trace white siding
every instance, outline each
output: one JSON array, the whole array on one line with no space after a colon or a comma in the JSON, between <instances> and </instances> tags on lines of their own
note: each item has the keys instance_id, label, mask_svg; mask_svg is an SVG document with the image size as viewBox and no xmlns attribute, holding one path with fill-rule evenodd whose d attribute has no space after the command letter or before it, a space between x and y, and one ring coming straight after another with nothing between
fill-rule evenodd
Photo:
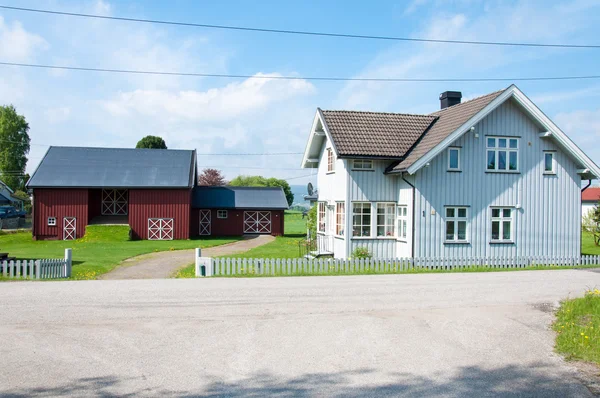
<instances>
[{"instance_id":1,"label":"white siding","mask_svg":"<svg viewBox=\"0 0 600 398\"><path fill-rule=\"evenodd\" d=\"M539 138L540 128L511 101L507 101L475 126L475 132L479 134L479 139L471 131L451 145L461 147L461 172L447 172L447 150L430 162L430 166L420 170L415 174L417 191L415 257L508 256L523 255L578 256L580 251L580 178L576 172L576 165L549 139ZM519 174L486 173L486 135L501 136L519 136ZM444 206L457 205L469 206L468 244L444 244ZM490 244L491 235L490 206L519 206L515 211L514 236L515 244ZM556 150L556 176L543 175L543 150Z\"/></svg>"}]
</instances>

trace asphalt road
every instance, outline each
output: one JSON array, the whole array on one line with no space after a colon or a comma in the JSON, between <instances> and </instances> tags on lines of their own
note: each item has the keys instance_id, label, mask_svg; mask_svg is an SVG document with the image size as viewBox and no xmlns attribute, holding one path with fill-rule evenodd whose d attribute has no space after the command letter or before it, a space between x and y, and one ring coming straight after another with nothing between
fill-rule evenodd
<instances>
[{"instance_id":1,"label":"asphalt road","mask_svg":"<svg viewBox=\"0 0 600 398\"><path fill-rule=\"evenodd\" d=\"M369 276L177 280L146 280L0 283L0 396L9 396L283 396L420 396L585 397L591 394L577 379L575 369L553 353L553 334L549 329L552 308L562 297L582 295L586 287L600 286L600 274L581 270L487 273Z\"/></svg>"}]
</instances>

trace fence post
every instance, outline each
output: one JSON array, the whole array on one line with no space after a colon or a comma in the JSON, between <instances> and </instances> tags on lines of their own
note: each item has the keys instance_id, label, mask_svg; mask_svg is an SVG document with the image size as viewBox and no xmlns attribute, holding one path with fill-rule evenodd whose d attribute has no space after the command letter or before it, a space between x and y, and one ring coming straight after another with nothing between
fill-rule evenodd
<instances>
[{"instance_id":1,"label":"fence post","mask_svg":"<svg viewBox=\"0 0 600 398\"><path fill-rule=\"evenodd\" d=\"M65 258L64 256L65 262L65 275L67 278L71 277L72 271L72 249L68 248L66 249L65 250Z\"/></svg>"},{"instance_id":2,"label":"fence post","mask_svg":"<svg viewBox=\"0 0 600 398\"><path fill-rule=\"evenodd\" d=\"M195 276L197 277L201 276L200 261L199 262L201 255L201 250L200 248L196 248L195 251Z\"/></svg>"},{"instance_id":3,"label":"fence post","mask_svg":"<svg viewBox=\"0 0 600 398\"><path fill-rule=\"evenodd\" d=\"M213 265L212 258L208 257L202 257L202 253L200 248L195 248L195 276L198 277L202 276L202 266L205 270L205 274L204 276L208 277L213 275Z\"/></svg>"}]
</instances>

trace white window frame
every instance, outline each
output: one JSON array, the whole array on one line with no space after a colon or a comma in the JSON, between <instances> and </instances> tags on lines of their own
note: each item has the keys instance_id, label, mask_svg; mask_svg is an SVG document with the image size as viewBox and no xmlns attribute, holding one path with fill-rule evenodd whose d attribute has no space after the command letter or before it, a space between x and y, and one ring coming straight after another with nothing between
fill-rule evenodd
<instances>
[{"instance_id":1,"label":"white window frame","mask_svg":"<svg viewBox=\"0 0 600 398\"><path fill-rule=\"evenodd\" d=\"M485 167L486 172L511 173L519 173L519 162L520 138L516 137L500 136L486 136L486 144ZM499 152L506 152L505 169L499 169ZM511 153L516 153L516 169L510 169L510 157ZM490 152L494 153L494 169L487 168L489 167L488 160ZM500 147L500 140L506 140L506 147ZM516 148L510 148L511 141L516 141ZM494 140L494 145L490 146L489 140Z\"/></svg>"},{"instance_id":2,"label":"white window frame","mask_svg":"<svg viewBox=\"0 0 600 398\"><path fill-rule=\"evenodd\" d=\"M468 213L469 209L468 206L445 206L444 211L445 220L444 229L444 241L447 243L469 243L469 230ZM459 227L459 223L463 223L464 221L465 227L465 234L464 239L459 239L458 233ZM450 239L447 234L448 228L448 224L453 224L453 235ZM464 216L459 215L461 210L464 210ZM449 215L449 210L452 211L452 215Z\"/></svg>"},{"instance_id":3,"label":"white window frame","mask_svg":"<svg viewBox=\"0 0 600 398\"><path fill-rule=\"evenodd\" d=\"M326 231L326 221L327 207L327 203L325 202L318 202L317 215L317 232L320 233L325 233Z\"/></svg>"},{"instance_id":4,"label":"white window frame","mask_svg":"<svg viewBox=\"0 0 600 398\"><path fill-rule=\"evenodd\" d=\"M226 210L217 210L217 218L220 219L227 219L228 217L228 211Z\"/></svg>"},{"instance_id":5,"label":"white window frame","mask_svg":"<svg viewBox=\"0 0 600 398\"><path fill-rule=\"evenodd\" d=\"M549 175L554 175L557 173L556 172L555 151L544 151L543 154L543 162L544 172L542 173ZM551 159L551 169L549 170L546 169L546 157L549 155Z\"/></svg>"},{"instance_id":6,"label":"white window frame","mask_svg":"<svg viewBox=\"0 0 600 398\"><path fill-rule=\"evenodd\" d=\"M50 226L54 227L57 226L57 221L56 217L48 217L47 220L47 225Z\"/></svg>"},{"instance_id":7,"label":"white window frame","mask_svg":"<svg viewBox=\"0 0 600 398\"><path fill-rule=\"evenodd\" d=\"M373 215L371 202L352 202L352 238L370 238L372 235L372 225ZM367 216L368 213L369 221L368 223L363 223L363 217ZM355 213L355 208L356 204L360 206L360 213ZM355 223L355 218L360 217L360 223ZM364 212L365 208L369 210L369 213ZM364 232L368 227L368 234ZM358 227L358 234L356 232Z\"/></svg>"},{"instance_id":8,"label":"white window frame","mask_svg":"<svg viewBox=\"0 0 600 398\"><path fill-rule=\"evenodd\" d=\"M408 205L404 204L397 205L397 219L398 223L397 228L397 235L398 239L407 242L408 218Z\"/></svg>"},{"instance_id":9,"label":"white window frame","mask_svg":"<svg viewBox=\"0 0 600 398\"><path fill-rule=\"evenodd\" d=\"M354 159L352 165L352 170L357 171L370 171L374 170L374 167L373 160L367 159Z\"/></svg>"},{"instance_id":10,"label":"white window frame","mask_svg":"<svg viewBox=\"0 0 600 398\"><path fill-rule=\"evenodd\" d=\"M345 202L336 202L335 225L335 235L338 236L344 236L345 232Z\"/></svg>"},{"instance_id":11,"label":"white window frame","mask_svg":"<svg viewBox=\"0 0 600 398\"><path fill-rule=\"evenodd\" d=\"M447 170L450 171L461 171L461 148L459 147L449 147L447 153L448 157ZM451 152L455 150L458 154L457 162L458 161L457 167L453 168L452 166L451 168Z\"/></svg>"},{"instance_id":12,"label":"white window frame","mask_svg":"<svg viewBox=\"0 0 600 398\"><path fill-rule=\"evenodd\" d=\"M514 243L515 224L514 209L513 207L507 207L495 206L491 207L490 220L491 218L490 228L490 243ZM499 223L499 232L498 239L493 239L493 226L495 222ZM504 238L504 228L506 222L510 222L510 235L508 239ZM494 216L494 211L499 209L499 216ZM505 216L505 211L509 211L509 216Z\"/></svg>"},{"instance_id":13,"label":"white window frame","mask_svg":"<svg viewBox=\"0 0 600 398\"><path fill-rule=\"evenodd\" d=\"M335 156L332 148L327 148L327 173L334 173L335 171Z\"/></svg>"},{"instance_id":14,"label":"white window frame","mask_svg":"<svg viewBox=\"0 0 600 398\"><path fill-rule=\"evenodd\" d=\"M395 218L396 214L396 204L392 202L378 202L376 205L376 227L375 231L378 238L396 238L396 222ZM383 227L384 231L384 235L380 235L379 230L380 227ZM381 215L383 218L383 223L381 224L379 219ZM380 209L383 209L383 213L380 215ZM391 231L388 229L391 228Z\"/></svg>"}]
</instances>

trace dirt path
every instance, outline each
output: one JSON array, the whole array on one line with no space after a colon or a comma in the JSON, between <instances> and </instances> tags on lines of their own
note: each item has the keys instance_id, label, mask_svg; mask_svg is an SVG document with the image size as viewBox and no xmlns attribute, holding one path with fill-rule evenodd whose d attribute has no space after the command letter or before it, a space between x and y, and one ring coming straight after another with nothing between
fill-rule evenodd
<instances>
[{"instance_id":1,"label":"dirt path","mask_svg":"<svg viewBox=\"0 0 600 398\"><path fill-rule=\"evenodd\" d=\"M123 261L116 269L103 275L98 279L114 280L117 279L159 279L168 278L178 269L194 262L194 249L189 250L183 250L152 253L134 257ZM275 237L268 235L245 236L241 241L205 249L202 250L202 256L211 257L238 254L273 241Z\"/></svg>"}]
</instances>

